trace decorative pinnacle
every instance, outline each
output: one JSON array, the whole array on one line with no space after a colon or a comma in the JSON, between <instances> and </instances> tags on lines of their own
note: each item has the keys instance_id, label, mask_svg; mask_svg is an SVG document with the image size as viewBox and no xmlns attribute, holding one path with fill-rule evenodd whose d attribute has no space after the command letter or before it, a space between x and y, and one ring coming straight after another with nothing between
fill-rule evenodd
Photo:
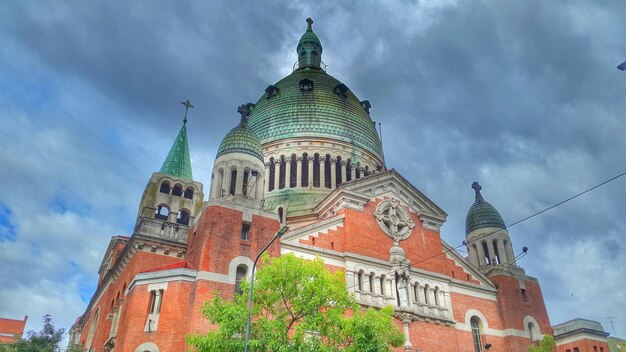
<instances>
[{"instance_id":1,"label":"decorative pinnacle","mask_svg":"<svg viewBox=\"0 0 626 352\"><path fill-rule=\"evenodd\" d=\"M183 104L185 107L185 113L183 121L185 125L187 122L187 113L189 109L194 107L191 103L189 99L188 99L185 101L180 103Z\"/></svg>"},{"instance_id":2,"label":"decorative pinnacle","mask_svg":"<svg viewBox=\"0 0 626 352\"><path fill-rule=\"evenodd\" d=\"M475 190L475 201L482 200L483 200L483 198L480 192L482 189L482 188L479 183L475 181L476 182L473 182L471 187Z\"/></svg>"},{"instance_id":3,"label":"decorative pinnacle","mask_svg":"<svg viewBox=\"0 0 626 352\"><path fill-rule=\"evenodd\" d=\"M242 105L238 107L237 112L240 113L241 117L241 119L240 123L243 124L247 122L247 118L249 115L251 111L251 107L254 105L252 103L248 103L246 104L242 104Z\"/></svg>"},{"instance_id":4,"label":"decorative pinnacle","mask_svg":"<svg viewBox=\"0 0 626 352\"><path fill-rule=\"evenodd\" d=\"M307 30L312 30L312 25L314 22L309 16L306 20L306 21L308 25Z\"/></svg>"}]
</instances>

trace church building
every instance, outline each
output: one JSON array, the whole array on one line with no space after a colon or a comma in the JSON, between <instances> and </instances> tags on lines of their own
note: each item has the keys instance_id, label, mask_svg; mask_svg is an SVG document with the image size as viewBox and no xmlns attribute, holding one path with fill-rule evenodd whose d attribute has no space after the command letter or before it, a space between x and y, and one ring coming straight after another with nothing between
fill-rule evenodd
<instances>
[{"instance_id":1,"label":"church building","mask_svg":"<svg viewBox=\"0 0 626 352\"><path fill-rule=\"evenodd\" d=\"M290 230L267 251L273 257L289 252L305 258L321 257L328 266L345 271L346 287L363 307L394 306L396 323L407 339L400 351L456 352L525 351L545 334L553 334L539 283L517 264L513 233L509 235L501 214L487 201L489 193L476 182L466 189L468 209L464 236L468 257L463 256L441 239L440 229L448 214L386 162L381 139L371 115L371 102L359 99L346 84L327 73L322 59L323 45L309 23L296 48L298 59L291 74L266 87L256 102L239 106L240 122L224 136L218 150L208 188L193 177L187 135L187 114L161 169L150 177L141 198L132 235L112 237L102 259L96 292L70 331L70 345L77 345L86 351L154 352L186 351L185 334L206 332L212 328L201 312L202 304L218 294L228 298L240 291L239 283L249 277L254 258L284 224Z\"/></svg>"}]
</instances>

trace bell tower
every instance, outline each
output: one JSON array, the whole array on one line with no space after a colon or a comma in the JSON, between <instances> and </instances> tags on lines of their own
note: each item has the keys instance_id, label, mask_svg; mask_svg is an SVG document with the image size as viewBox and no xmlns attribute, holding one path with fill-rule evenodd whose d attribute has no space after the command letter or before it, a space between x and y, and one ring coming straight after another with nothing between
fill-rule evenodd
<instances>
[{"instance_id":1,"label":"bell tower","mask_svg":"<svg viewBox=\"0 0 626 352\"><path fill-rule=\"evenodd\" d=\"M146 186L141 199L135 227L135 234L140 234L145 236L158 237L182 242L186 242L187 231L201 209L203 202L203 185L193 179L186 127L188 110L194 106L187 100L181 103L185 106L185 113L182 126L160 170L152 175Z\"/></svg>"}]
</instances>

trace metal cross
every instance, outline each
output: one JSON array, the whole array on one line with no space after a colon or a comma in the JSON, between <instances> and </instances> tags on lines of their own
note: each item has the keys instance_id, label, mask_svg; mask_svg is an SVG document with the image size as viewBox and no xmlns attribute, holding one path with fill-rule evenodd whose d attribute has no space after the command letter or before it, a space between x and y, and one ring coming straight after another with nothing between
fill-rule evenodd
<instances>
[{"instance_id":1,"label":"metal cross","mask_svg":"<svg viewBox=\"0 0 626 352\"><path fill-rule=\"evenodd\" d=\"M188 99L185 101L180 103L183 104L185 107L185 112L184 119L183 121L185 125L187 121L187 113L189 109L194 107L191 103L189 99Z\"/></svg>"}]
</instances>

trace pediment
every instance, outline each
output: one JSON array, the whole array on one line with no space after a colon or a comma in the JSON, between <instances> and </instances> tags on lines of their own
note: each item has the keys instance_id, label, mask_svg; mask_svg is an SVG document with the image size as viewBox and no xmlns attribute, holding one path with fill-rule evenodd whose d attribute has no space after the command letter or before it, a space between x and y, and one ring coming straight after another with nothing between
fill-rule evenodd
<instances>
[{"instance_id":1,"label":"pediment","mask_svg":"<svg viewBox=\"0 0 626 352\"><path fill-rule=\"evenodd\" d=\"M422 222L425 228L438 231L441 225L445 222L447 215L442 209L393 169L381 173L346 182L332 192L316 206L315 211L321 219L332 217L341 209L348 208L363 210L364 205L372 200L395 199L415 213Z\"/></svg>"}]
</instances>

